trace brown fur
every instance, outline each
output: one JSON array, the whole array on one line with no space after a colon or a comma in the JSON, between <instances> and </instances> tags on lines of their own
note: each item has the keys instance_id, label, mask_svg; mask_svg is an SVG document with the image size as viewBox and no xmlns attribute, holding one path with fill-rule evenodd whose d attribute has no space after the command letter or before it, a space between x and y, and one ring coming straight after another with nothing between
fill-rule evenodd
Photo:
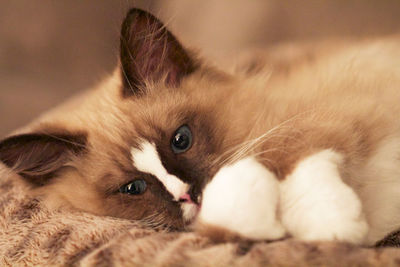
<instances>
[{"instance_id":1,"label":"brown fur","mask_svg":"<svg viewBox=\"0 0 400 267\"><path fill-rule=\"evenodd\" d=\"M208 224L206 225L198 222L193 226L196 231L196 233L202 236L204 236L210 239L214 242L216 243L231 242L239 242L246 243L246 242L250 243L255 240L253 240L247 239L239 234L218 226Z\"/></svg>"},{"instance_id":2,"label":"brown fur","mask_svg":"<svg viewBox=\"0 0 400 267\"><path fill-rule=\"evenodd\" d=\"M28 187L20 182L15 175L9 173L4 167L0 166L0 234L0 265L5 266L98 266L102 264L122 266L276 266L397 266L400 260L398 248L363 248L341 243L321 242L306 243L288 239L284 241L268 243L264 242L256 242L252 245L234 242L212 244L208 238L192 233L162 233L142 228L138 224L131 221L108 217L94 216L85 212L50 211L40 203L35 210L35 216L21 220L18 214L26 213L32 200ZM384 245L399 246L398 234L395 234L379 244Z\"/></svg>"},{"instance_id":3,"label":"brown fur","mask_svg":"<svg viewBox=\"0 0 400 267\"><path fill-rule=\"evenodd\" d=\"M130 12L124 25L121 64L111 77L90 93L78 105L74 102L54 111L29 127L29 132L36 133L51 128L63 129L65 136L82 131L87 138L85 142L85 153L73 158L67 165L74 168L57 168L57 175L42 187L33 190L33 194L40 197L51 208L72 208L97 214L139 220L154 228L181 229L185 227L179 203L172 201L172 197L154 176L140 172L133 167L130 153L131 147L137 147L141 138L155 143L163 164L167 170L192 186L197 196L220 167L249 155L254 155L281 180L293 170L299 160L319 150L331 148L345 155L345 164L340 168L345 182L354 186L358 185L356 172L387 138L399 136L400 122L397 118L400 110L398 103L400 95L400 74L397 60L400 56L399 37L394 37L376 41L365 41L344 46L313 49L307 48L283 60L277 55L265 58L261 65L257 59L236 72L226 73L200 63L189 57L175 38L154 18L142 13ZM193 134L193 144L191 149L181 154L174 154L170 148L170 141L174 132L183 124L189 124ZM150 186L144 194L139 196L124 195L118 192L118 188L138 177L145 179ZM128 94L130 90L140 91L140 95ZM245 146L262 136L259 141L250 146ZM11 150L4 150L2 155L8 154ZM163 59L154 65L154 59ZM132 21L140 22L128 27ZM134 39L139 31L139 41Z\"/></svg>"}]
</instances>

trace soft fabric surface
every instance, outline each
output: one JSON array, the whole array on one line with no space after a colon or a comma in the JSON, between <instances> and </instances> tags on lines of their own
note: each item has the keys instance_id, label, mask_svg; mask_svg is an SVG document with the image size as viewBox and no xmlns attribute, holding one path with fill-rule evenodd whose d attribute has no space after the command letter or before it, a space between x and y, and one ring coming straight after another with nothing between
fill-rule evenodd
<instances>
[{"instance_id":1,"label":"soft fabric surface","mask_svg":"<svg viewBox=\"0 0 400 267\"><path fill-rule=\"evenodd\" d=\"M364 248L338 243L305 243L289 239L273 243L261 242L252 244L240 243L224 243L216 244L205 238L192 233L172 233L158 232L141 227L138 223L107 217L101 217L79 212L49 212L36 200L26 195L29 189L0 165L0 266L41 266L45 265L68 266L398 266L400 262L400 250L396 248ZM378 246L390 245L395 246L400 244L397 234L393 234Z\"/></svg>"}]
</instances>

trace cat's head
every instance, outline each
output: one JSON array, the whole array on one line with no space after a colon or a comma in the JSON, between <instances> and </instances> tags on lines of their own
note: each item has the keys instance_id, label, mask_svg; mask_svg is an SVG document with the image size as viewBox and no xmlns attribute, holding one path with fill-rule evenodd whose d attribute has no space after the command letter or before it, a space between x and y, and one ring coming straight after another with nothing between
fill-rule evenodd
<instances>
[{"instance_id":1,"label":"cat's head","mask_svg":"<svg viewBox=\"0 0 400 267\"><path fill-rule=\"evenodd\" d=\"M133 9L128 14L122 26L119 68L113 82L95 92L91 99L77 109L63 114L58 118L40 124L27 133L10 137L0 142L0 160L32 185L31 189L51 206L68 206L97 214L141 220L154 227L165 226L172 228L181 228L191 221L199 209L202 189L219 168L232 147L246 132L232 126L238 103L230 97L237 88L231 76L217 71L203 64L186 50L158 19L141 10Z\"/></svg>"}]
</instances>

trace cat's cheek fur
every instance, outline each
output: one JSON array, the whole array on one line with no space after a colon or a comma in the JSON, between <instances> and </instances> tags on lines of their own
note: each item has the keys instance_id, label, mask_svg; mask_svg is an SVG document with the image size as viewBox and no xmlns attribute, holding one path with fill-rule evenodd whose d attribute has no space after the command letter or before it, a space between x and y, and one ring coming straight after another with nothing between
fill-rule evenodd
<instances>
[{"instance_id":1,"label":"cat's cheek fur","mask_svg":"<svg viewBox=\"0 0 400 267\"><path fill-rule=\"evenodd\" d=\"M355 192L347 185L342 181L339 171L339 167L343 160L342 155L331 150L324 150L306 158L299 163L291 174L287 176L281 184L281 192L280 207L283 225L292 236L297 239L310 241L315 240L325 240L329 241L334 240L349 242L358 244L363 243L368 231L368 225L363 214L361 202Z\"/></svg>"},{"instance_id":2,"label":"cat's cheek fur","mask_svg":"<svg viewBox=\"0 0 400 267\"><path fill-rule=\"evenodd\" d=\"M206 187L203 193L203 200L197 223L197 225L201 232L206 235L213 235L216 229L224 230L245 239L258 240L272 240L279 239L285 236L285 230L281 225L277 218L277 209L279 197L279 186L278 181L273 173L268 170L253 157L247 157L233 164L221 168ZM206 233L208 228L210 233Z\"/></svg>"}]
</instances>

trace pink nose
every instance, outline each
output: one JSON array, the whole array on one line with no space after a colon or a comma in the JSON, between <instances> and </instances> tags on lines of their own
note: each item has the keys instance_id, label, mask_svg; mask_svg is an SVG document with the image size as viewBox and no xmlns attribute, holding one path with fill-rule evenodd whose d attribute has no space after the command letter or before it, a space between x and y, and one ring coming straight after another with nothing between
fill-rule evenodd
<instances>
[{"instance_id":1,"label":"pink nose","mask_svg":"<svg viewBox=\"0 0 400 267\"><path fill-rule=\"evenodd\" d=\"M187 193L183 194L181 197L180 195L179 201L182 202L194 204L194 203L191 198L189 194Z\"/></svg>"}]
</instances>

